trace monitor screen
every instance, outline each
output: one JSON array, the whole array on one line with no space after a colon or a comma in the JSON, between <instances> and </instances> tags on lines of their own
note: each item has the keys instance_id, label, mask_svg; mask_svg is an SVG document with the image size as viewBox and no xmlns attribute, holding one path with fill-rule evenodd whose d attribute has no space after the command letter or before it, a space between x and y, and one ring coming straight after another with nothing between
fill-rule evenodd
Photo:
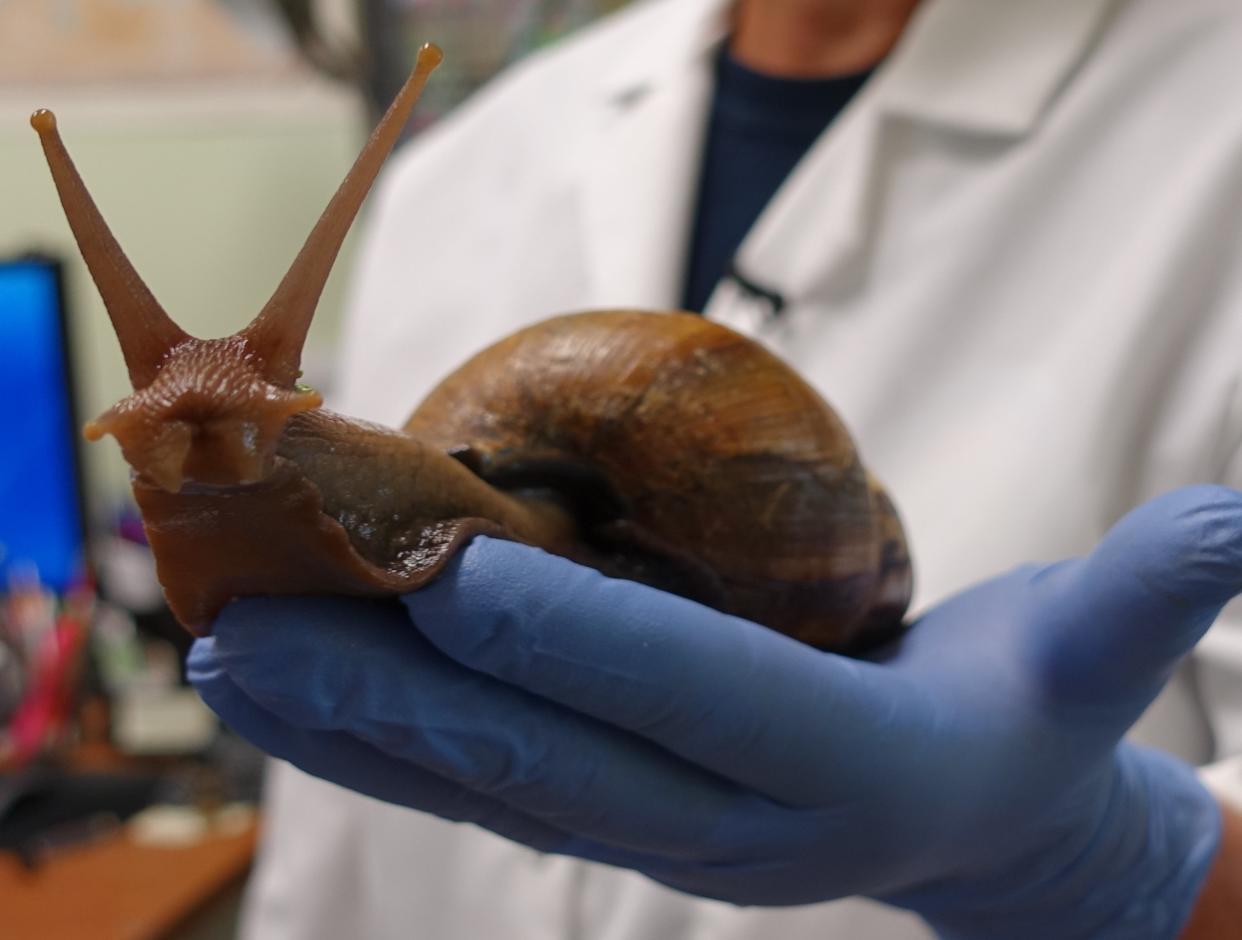
<instances>
[{"instance_id":1,"label":"monitor screen","mask_svg":"<svg viewBox=\"0 0 1242 940\"><path fill-rule=\"evenodd\" d=\"M76 454L76 439L59 265L54 261L39 259L0 260L0 399L4 415L3 444L0 448L0 594L14 577L35 573L44 585L62 592L81 571L84 554L83 528Z\"/></svg>"}]
</instances>

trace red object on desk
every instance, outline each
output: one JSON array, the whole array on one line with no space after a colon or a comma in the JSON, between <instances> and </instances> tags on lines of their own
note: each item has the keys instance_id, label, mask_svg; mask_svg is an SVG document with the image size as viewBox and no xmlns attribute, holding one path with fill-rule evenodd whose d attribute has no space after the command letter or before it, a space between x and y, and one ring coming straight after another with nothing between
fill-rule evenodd
<instances>
[{"instance_id":1,"label":"red object on desk","mask_svg":"<svg viewBox=\"0 0 1242 940\"><path fill-rule=\"evenodd\" d=\"M48 744L56 739L72 717L74 698L89 622L89 604L75 600L67 601L64 609L41 635L33 652L27 693L8 724L9 752L0 759L0 765L7 769L21 767L40 754Z\"/></svg>"}]
</instances>

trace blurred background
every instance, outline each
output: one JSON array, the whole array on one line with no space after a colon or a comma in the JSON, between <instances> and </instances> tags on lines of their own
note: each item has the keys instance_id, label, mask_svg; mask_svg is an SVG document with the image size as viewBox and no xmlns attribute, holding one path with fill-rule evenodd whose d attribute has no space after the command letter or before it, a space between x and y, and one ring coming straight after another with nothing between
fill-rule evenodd
<instances>
[{"instance_id":1,"label":"blurred background","mask_svg":"<svg viewBox=\"0 0 1242 940\"><path fill-rule=\"evenodd\" d=\"M66 144L118 240L165 308L186 330L201 337L231 334L260 310L425 41L435 41L448 54L408 133L415 135L509 62L616 7L624 0L0 0L0 388L8 432L0 460L0 938L229 938L259 825L262 757L223 730L184 684L182 661L189 639L166 611L128 488L128 473L113 440L82 447L79 426L130 391L105 311L76 250L28 116L38 107L56 110ZM306 381L331 395L336 342L352 253L348 242L320 305L304 361Z\"/></svg>"}]
</instances>

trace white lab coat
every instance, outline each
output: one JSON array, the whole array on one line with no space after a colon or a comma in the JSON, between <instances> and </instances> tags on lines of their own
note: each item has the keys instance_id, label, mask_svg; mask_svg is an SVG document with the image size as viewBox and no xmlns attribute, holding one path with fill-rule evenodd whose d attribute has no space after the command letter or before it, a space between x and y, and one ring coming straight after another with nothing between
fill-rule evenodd
<instances>
[{"instance_id":1,"label":"white lab coat","mask_svg":"<svg viewBox=\"0 0 1242 940\"><path fill-rule=\"evenodd\" d=\"M1084 552L1124 510L1172 486L1201 480L1242 484L1242 108L1237 93L1242 47L1242 5L1223 0L928 0L889 59L795 170L739 249L739 270L786 300L780 317L727 281L713 295L707 315L757 333L813 382L852 427L868 465L891 489L908 525L918 582L916 608L1020 562ZM521 325L557 312L596 307L669 307L677 301L714 45L723 34L723 0L665 0L642 4L519 66L396 159L381 189L360 261L344 359L342 411L398 425L427 389L474 350ZM679 895L632 874L516 848L485 832L374 802L281 767L272 776L266 837L246 911L251 940L491 940L901 940L929 935L912 917L859 900L784 910L741 909ZM1222 620L1137 733L1195 761L1242 751L1242 633Z\"/></svg>"}]
</instances>

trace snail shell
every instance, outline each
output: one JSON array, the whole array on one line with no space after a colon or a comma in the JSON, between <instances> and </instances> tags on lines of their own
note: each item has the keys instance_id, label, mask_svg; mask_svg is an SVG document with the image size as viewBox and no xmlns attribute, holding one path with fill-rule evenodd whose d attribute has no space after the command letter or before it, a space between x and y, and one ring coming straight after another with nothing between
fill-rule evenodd
<instances>
[{"instance_id":1,"label":"snail shell","mask_svg":"<svg viewBox=\"0 0 1242 940\"><path fill-rule=\"evenodd\" d=\"M786 364L753 340L693 314L614 311L563 316L526 328L477 355L440 384L413 414L404 430L430 445L460 455L482 479L503 490L547 491L570 507L592 564L610 573L662 587L777 629L814 645L839 649L871 644L896 630L909 599L911 574L904 538L888 497L863 468L847 429L820 396Z\"/></svg>"},{"instance_id":2,"label":"snail shell","mask_svg":"<svg viewBox=\"0 0 1242 940\"><path fill-rule=\"evenodd\" d=\"M112 319L135 391L86 426L87 437L114 435L134 471L133 486L170 607L187 628L202 633L231 598L256 594L339 593L382 597L414 590L436 576L466 539L483 532L538 545L617 576L642 581L762 623L817 646L854 652L896 633L910 594L911 571L900 523L887 495L867 474L842 423L810 386L759 344L692 314L609 311L557 317L521 331L476 356L434 390L400 432L325 411L317 393L296 384L302 347L320 291L352 220L440 55L426 46L411 77L373 135L268 304L250 325L228 338L204 340L187 335L167 316L121 251L71 162L50 111L32 117L75 237Z\"/></svg>"}]
</instances>

